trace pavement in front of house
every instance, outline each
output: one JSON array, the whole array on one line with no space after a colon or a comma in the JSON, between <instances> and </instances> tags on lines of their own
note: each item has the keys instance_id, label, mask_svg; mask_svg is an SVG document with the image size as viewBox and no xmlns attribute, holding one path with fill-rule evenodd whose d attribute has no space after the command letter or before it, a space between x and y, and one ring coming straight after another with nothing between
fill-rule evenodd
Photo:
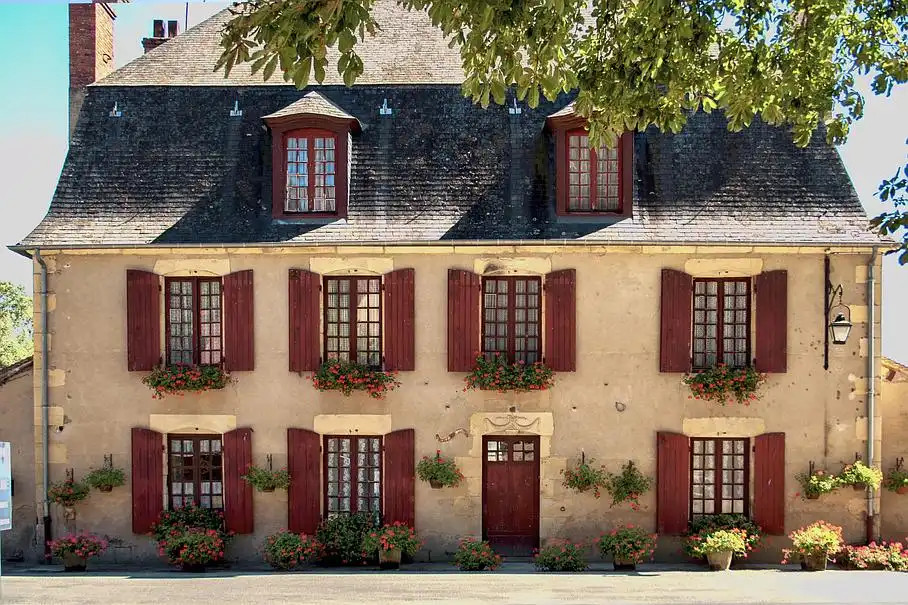
<instances>
[{"instance_id":1,"label":"pavement in front of house","mask_svg":"<svg viewBox=\"0 0 908 605\"><path fill-rule=\"evenodd\" d=\"M278 603L323 604L485 604L639 604L646 603L749 604L753 603L890 605L908 603L908 574L832 570L817 573L801 572L794 566L750 566L718 574L693 565L641 565L636 572L612 573L609 565L597 564L589 571L577 574L536 573L530 563L508 562L498 572L459 573L448 564L414 564L397 571L317 569L291 573L229 570L192 574L169 571L141 571L110 567L79 574L63 573L58 566L3 566L0 601L3 605L22 604L84 605L111 604L135 605L201 603L250 605Z\"/></svg>"}]
</instances>

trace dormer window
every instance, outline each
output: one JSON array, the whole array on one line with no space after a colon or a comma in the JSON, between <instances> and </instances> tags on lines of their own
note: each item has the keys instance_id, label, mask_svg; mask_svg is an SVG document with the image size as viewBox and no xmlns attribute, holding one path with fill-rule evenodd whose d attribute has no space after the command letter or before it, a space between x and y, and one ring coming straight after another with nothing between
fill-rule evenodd
<instances>
[{"instance_id":1,"label":"dormer window","mask_svg":"<svg viewBox=\"0 0 908 605\"><path fill-rule=\"evenodd\" d=\"M555 138L556 158L555 191L557 215L564 216L623 217L631 216L632 211L633 175L633 133L629 132L621 136L615 146L591 147L589 136L584 120L575 115L572 104L548 117L548 126Z\"/></svg>"},{"instance_id":2,"label":"dormer window","mask_svg":"<svg viewBox=\"0 0 908 605\"><path fill-rule=\"evenodd\" d=\"M346 216L349 187L348 155L352 133L360 131L358 120L316 92L310 92L304 97L281 110L264 117L272 132L273 177L272 182L272 213L274 218L287 219L324 218L342 218Z\"/></svg>"}]
</instances>

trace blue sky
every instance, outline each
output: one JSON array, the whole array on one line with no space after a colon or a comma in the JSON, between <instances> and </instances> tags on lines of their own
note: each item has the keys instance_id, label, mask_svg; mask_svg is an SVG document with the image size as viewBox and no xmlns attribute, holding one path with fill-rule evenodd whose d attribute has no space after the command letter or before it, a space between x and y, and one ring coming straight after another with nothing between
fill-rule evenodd
<instances>
[{"instance_id":1,"label":"blue sky","mask_svg":"<svg viewBox=\"0 0 908 605\"><path fill-rule=\"evenodd\" d=\"M68 117L68 11L65 2L11 2L0 0L0 20L5 26L0 43L0 80L6 86L0 97L0 215L0 245L17 243L40 221L50 202L67 149ZM902 86L888 98L867 96L866 117L854 127L848 142L839 150L860 197L869 214L876 215L884 207L873 197L879 182L905 163L908 133L908 86ZM179 19L182 31L187 4L135 1L116 7L118 16L115 26L115 62L119 67L142 54L141 38L150 35L153 19ZM883 325L883 354L908 363L908 266L901 268L891 255L884 260ZM0 252L0 280L22 283L30 289L30 266L27 260L2 248ZM189 6L189 26L195 24L227 5L223 2L191 2Z\"/></svg>"}]
</instances>

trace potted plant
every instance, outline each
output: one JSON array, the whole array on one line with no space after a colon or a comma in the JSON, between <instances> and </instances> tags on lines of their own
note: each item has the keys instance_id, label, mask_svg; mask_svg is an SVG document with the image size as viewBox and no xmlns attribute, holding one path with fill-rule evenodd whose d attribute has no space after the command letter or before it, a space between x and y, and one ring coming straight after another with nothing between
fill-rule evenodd
<instances>
[{"instance_id":1,"label":"potted plant","mask_svg":"<svg viewBox=\"0 0 908 605\"><path fill-rule=\"evenodd\" d=\"M67 479L62 482L58 482L51 485L48 491L48 500L64 507L64 515L66 519L75 519L76 515L74 505L88 497L90 489L85 483L77 482L71 479Z\"/></svg>"},{"instance_id":2,"label":"potted plant","mask_svg":"<svg viewBox=\"0 0 908 605\"><path fill-rule=\"evenodd\" d=\"M745 552L736 556L740 558L747 558L751 552L760 546L762 539L762 528L742 514L715 514L700 516L690 521L683 545L684 552L692 558L702 560L703 556L698 553L699 544L709 534L715 531L723 529L727 530L736 529L744 532Z\"/></svg>"},{"instance_id":3,"label":"potted plant","mask_svg":"<svg viewBox=\"0 0 908 605\"><path fill-rule=\"evenodd\" d=\"M597 541L600 552L603 558L610 554L613 558L613 563L615 571L634 570L637 564L653 557L656 545L657 536L633 525L626 525L601 535Z\"/></svg>"},{"instance_id":4,"label":"potted plant","mask_svg":"<svg viewBox=\"0 0 908 605\"><path fill-rule=\"evenodd\" d=\"M417 476L422 481L428 482L433 489L440 489L444 487L457 487L464 478L453 459L449 458L443 458L437 449L435 455L432 459L427 456L423 456L416 468Z\"/></svg>"},{"instance_id":5,"label":"potted plant","mask_svg":"<svg viewBox=\"0 0 908 605\"><path fill-rule=\"evenodd\" d=\"M152 535L158 545L159 552L162 556L167 554L168 541L174 537L190 531L197 531L205 533L212 531L216 533L224 547L219 550L219 556L209 562L212 564L218 564L223 562L223 553L232 536L232 532L226 531L224 517L222 512L190 505L176 509L162 511L157 521L152 526Z\"/></svg>"},{"instance_id":6,"label":"potted plant","mask_svg":"<svg viewBox=\"0 0 908 605\"><path fill-rule=\"evenodd\" d=\"M881 485L883 478L883 474L881 470L874 467L869 467L859 460L851 464L845 465L838 478L842 485L852 485L855 490L863 491L869 487L873 491L877 490Z\"/></svg>"},{"instance_id":7,"label":"potted plant","mask_svg":"<svg viewBox=\"0 0 908 605\"><path fill-rule=\"evenodd\" d=\"M500 393L509 392L526 392L547 390L554 385L554 371L540 362L528 364L522 361L508 363L506 359L500 355L494 355L490 357L481 354L476 357L473 369L464 379L466 384L464 391L476 389L496 391Z\"/></svg>"},{"instance_id":8,"label":"potted plant","mask_svg":"<svg viewBox=\"0 0 908 605\"><path fill-rule=\"evenodd\" d=\"M230 375L219 365L201 365L175 364L155 367L150 374L143 378L142 382L152 390L154 399L162 399L167 395L174 395L181 396L188 392L194 392L198 393L216 389L223 389L230 381Z\"/></svg>"},{"instance_id":9,"label":"potted plant","mask_svg":"<svg viewBox=\"0 0 908 605\"><path fill-rule=\"evenodd\" d=\"M196 573L205 571L207 565L224 559L225 541L217 530L211 529L192 528L184 531L176 531L166 537L159 545L161 554L166 557L171 564L179 565L183 571Z\"/></svg>"},{"instance_id":10,"label":"potted plant","mask_svg":"<svg viewBox=\"0 0 908 605\"><path fill-rule=\"evenodd\" d=\"M645 475L638 470L633 461L629 461L622 466L621 474L608 474L605 486L612 497L612 507L625 502L630 502L631 508L636 511L640 508L638 498L644 493L650 490L653 485L653 479Z\"/></svg>"},{"instance_id":11,"label":"potted plant","mask_svg":"<svg viewBox=\"0 0 908 605\"><path fill-rule=\"evenodd\" d=\"M782 563L785 564L797 558L802 562L802 569L810 571L821 571L826 569L829 556L839 552L843 548L842 528L821 520L788 534L794 546L790 549L784 549Z\"/></svg>"},{"instance_id":12,"label":"potted plant","mask_svg":"<svg viewBox=\"0 0 908 605\"><path fill-rule=\"evenodd\" d=\"M377 552L381 569L395 569L399 568L402 555L412 556L419 550L421 543L413 528L398 521L391 524L387 524L368 533L363 540L362 549L365 553Z\"/></svg>"},{"instance_id":13,"label":"potted plant","mask_svg":"<svg viewBox=\"0 0 908 605\"><path fill-rule=\"evenodd\" d=\"M487 541L480 541L468 536L460 542L458 549L454 556L454 564L462 571L481 571L487 569L493 571L501 565L502 557L495 553Z\"/></svg>"},{"instance_id":14,"label":"potted plant","mask_svg":"<svg viewBox=\"0 0 908 605\"><path fill-rule=\"evenodd\" d=\"M576 572L585 571L588 567L586 559L585 546L581 543L572 543L566 540L552 540L544 547L536 551L533 562L536 569L542 571L567 572Z\"/></svg>"},{"instance_id":15,"label":"potted plant","mask_svg":"<svg viewBox=\"0 0 908 605\"><path fill-rule=\"evenodd\" d=\"M333 515L322 521L317 530L316 538L321 547L320 562L325 565L345 565L364 564L377 555L375 551L368 553L363 549L363 543L366 536L376 530L376 515L368 513L345 514Z\"/></svg>"},{"instance_id":16,"label":"potted plant","mask_svg":"<svg viewBox=\"0 0 908 605\"><path fill-rule=\"evenodd\" d=\"M715 402L724 405L729 401L733 400L740 404L748 405L757 398L757 391L759 387L765 380L765 374L758 372L752 367L732 368L723 363L716 366L693 374L686 374L682 381L690 387L691 393L690 398Z\"/></svg>"},{"instance_id":17,"label":"potted plant","mask_svg":"<svg viewBox=\"0 0 908 605\"><path fill-rule=\"evenodd\" d=\"M108 541L93 534L82 533L78 534L69 534L49 543L50 552L52 556L63 559L64 571L68 572L85 571L88 559L103 554L108 546Z\"/></svg>"},{"instance_id":18,"label":"potted plant","mask_svg":"<svg viewBox=\"0 0 908 605\"><path fill-rule=\"evenodd\" d=\"M846 545L836 556L836 560L839 564L848 569L863 570L908 571L908 550L904 549L902 543L896 542L884 542L878 543L872 542L865 546L854 546Z\"/></svg>"},{"instance_id":19,"label":"potted plant","mask_svg":"<svg viewBox=\"0 0 908 605\"><path fill-rule=\"evenodd\" d=\"M122 469L106 466L98 469L91 469L84 479L85 483L101 492L110 493L113 488L122 486L125 482L125 474Z\"/></svg>"},{"instance_id":20,"label":"potted plant","mask_svg":"<svg viewBox=\"0 0 908 605\"><path fill-rule=\"evenodd\" d=\"M248 466L245 474L240 477L252 485L258 492L273 492L278 488L285 490L289 488L290 482L290 477L287 469L281 469L276 471L255 466Z\"/></svg>"},{"instance_id":21,"label":"potted plant","mask_svg":"<svg viewBox=\"0 0 908 605\"><path fill-rule=\"evenodd\" d=\"M321 364L316 373L310 377L314 388L320 391L340 391L344 396L349 396L355 391L366 391L370 397L377 399L383 399L388 393L401 385L396 379L396 372L383 372L355 362L336 359L330 359Z\"/></svg>"},{"instance_id":22,"label":"potted plant","mask_svg":"<svg viewBox=\"0 0 908 605\"><path fill-rule=\"evenodd\" d=\"M309 563L319 558L322 548L314 537L294 533L288 530L283 529L267 537L263 546L263 553L265 561L274 569L289 570L305 563Z\"/></svg>"},{"instance_id":23,"label":"potted plant","mask_svg":"<svg viewBox=\"0 0 908 605\"><path fill-rule=\"evenodd\" d=\"M592 491L594 496L597 500L601 495L601 489L607 485L608 479L608 474L601 468L597 468L593 466L593 458L588 461L584 458L575 466L567 468L561 471L564 477L562 483L565 488L571 489L579 493Z\"/></svg>"},{"instance_id":24,"label":"potted plant","mask_svg":"<svg viewBox=\"0 0 908 605\"><path fill-rule=\"evenodd\" d=\"M901 495L908 493L908 472L907 472L899 467L893 467L886 475L884 481L884 487L888 490Z\"/></svg>"},{"instance_id":25,"label":"potted plant","mask_svg":"<svg viewBox=\"0 0 908 605\"><path fill-rule=\"evenodd\" d=\"M729 569L734 554L743 555L746 551L746 532L739 529L722 529L706 533L693 549L696 555L706 557L711 571L724 571Z\"/></svg>"},{"instance_id":26,"label":"potted plant","mask_svg":"<svg viewBox=\"0 0 908 605\"><path fill-rule=\"evenodd\" d=\"M818 470L810 474L803 473L796 476L807 499L818 499L820 495L833 492L842 484L836 475L829 474L822 470Z\"/></svg>"}]
</instances>

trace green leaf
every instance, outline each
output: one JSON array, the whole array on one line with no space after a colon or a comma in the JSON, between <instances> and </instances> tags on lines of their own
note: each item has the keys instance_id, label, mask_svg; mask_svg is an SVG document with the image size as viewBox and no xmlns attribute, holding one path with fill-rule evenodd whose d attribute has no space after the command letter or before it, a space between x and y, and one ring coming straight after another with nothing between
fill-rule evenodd
<instances>
[{"instance_id":1,"label":"green leaf","mask_svg":"<svg viewBox=\"0 0 908 605\"><path fill-rule=\"evenodd\" d=\"M277 66L279 58L277 55L274 55L265 67L263 74L263 78L265 81L269 81L275 70Z\"/></svg>"}]
</instances>

